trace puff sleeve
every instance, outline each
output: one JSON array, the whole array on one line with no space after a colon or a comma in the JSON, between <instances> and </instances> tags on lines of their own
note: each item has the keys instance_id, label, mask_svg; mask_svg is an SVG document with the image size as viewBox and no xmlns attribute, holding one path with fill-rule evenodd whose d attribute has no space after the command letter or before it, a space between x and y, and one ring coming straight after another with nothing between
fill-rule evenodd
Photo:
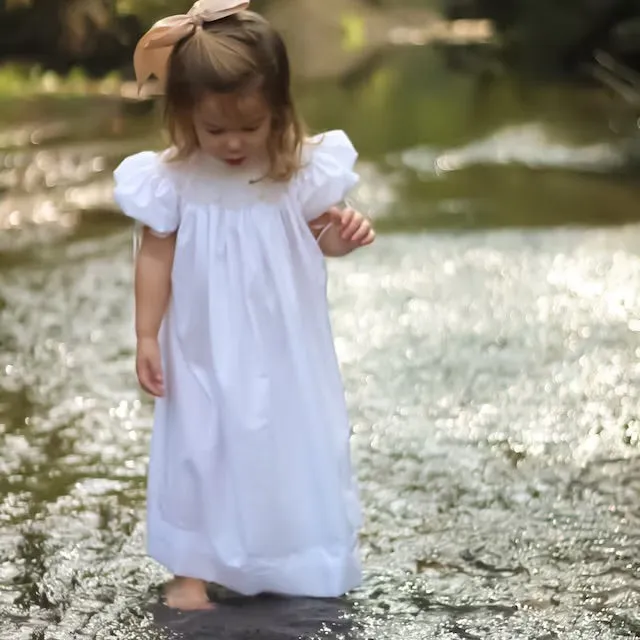
<instances>
[{"instance_id":1,"label":"puff sleeve","mask_svg":"<svg viewBox=\"0 0 640 640\"><path fill-rule=\"evenodd\" d=\"M166 165L159 154L147 151L133 155L125 159L114 172L115 184L114 197L124 214L149 228L158 235L167 235L177 230L179 223L179 205L177 192Z\"/></svg>"},{"instance_id":2,"label":"puff sleeve","mask_svg":"<svg viewBox=\"0 0 640 640\"><path fill-rule=\"evenodd\" d=\"M298 180L298 193L299 201L305 221L309 222L320 216L331 207L336 205L343 201L349 192L359 182L359 176L353 171L358 155L347 135L342 131L330 131L314 138L307 142L305 163Z\"/></svg>"}]
</instances>

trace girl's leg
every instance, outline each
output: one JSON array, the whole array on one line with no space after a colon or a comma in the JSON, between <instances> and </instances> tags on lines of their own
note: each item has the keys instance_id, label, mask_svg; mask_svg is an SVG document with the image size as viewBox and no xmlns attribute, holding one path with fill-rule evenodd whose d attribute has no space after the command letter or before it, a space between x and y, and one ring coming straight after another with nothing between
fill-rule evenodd
<instances>
[{"instance_id":1,"label":"girl's leg","mask_svg":"<svg viewBox=\"0 0 640 640\"><path fill-rule=\"evenodd\" d=\"M208 597L206 589L206 582L196 579L177 576L165 586L165 600L168 607L185 611L204 610L209 610L214 608Z\"/></svg>"}]
</instances>

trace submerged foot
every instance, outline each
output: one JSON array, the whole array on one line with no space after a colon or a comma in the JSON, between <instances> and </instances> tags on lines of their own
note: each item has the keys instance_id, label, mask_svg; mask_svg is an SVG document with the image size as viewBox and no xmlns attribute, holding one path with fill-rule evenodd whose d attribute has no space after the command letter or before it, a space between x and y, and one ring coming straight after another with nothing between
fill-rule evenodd
<instances>
[{"instance_id":1,"label":"submerged foot","mask_svg":"<svg viewBox=\"0 0 640 640\"><path fill-rule=\"evenodd\" d=\"M206 589L206 584L204 581L190 578L177 577L167 584L164 591L164 599L167 606L173 609L178 609L183 611L214 610L214 604L209 600Z\"/></svg>"}]
</instances>

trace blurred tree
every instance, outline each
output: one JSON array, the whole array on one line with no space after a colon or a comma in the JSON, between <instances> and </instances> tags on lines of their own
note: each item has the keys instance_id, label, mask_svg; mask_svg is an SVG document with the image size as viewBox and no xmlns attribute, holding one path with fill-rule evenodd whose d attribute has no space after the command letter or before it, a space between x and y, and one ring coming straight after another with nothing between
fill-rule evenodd
<instances>
[{"instance_id":1,"label":"blurred tree","mask_svg":"<svg viewBox=\"0 0 640 640\"><path fill-rule=\"evenodd\" d=\"M590 62L596 49L615 49L615 35L620 25L635 17L640 17L640 1L632 0L442 0L442 5L449 18L490 18L502 35L502 39L509 56L509 62L528 69L550 71L548 70L576 72L585 62ZM636 46L640 65L640 42Z\"/></svg>"},{"instance_id":2,"label":"blurred tree","mask_svg":"<svg viewBox=\"0 0 640 640\"><path fill-rule=\"evenodd\" d=\"M134 15L138 17L144 25L148 25L164 16L186 12L193 4L195 0L116 0L116 8L119 14ZM266 0L253 0L252 4L252 8L258 11L266 5ZM24 0L15 0L19 2Z\"/></svg>"},{"instance_id":3,"label":"blurred tree","mask_svg":"<svg viewBox=\"0 0 640 640\"><path fill-rule=\"evenodd\" d=\"M41 64L63 72L79 63L91 72L101 74L121 65L125 57L129 55L141 30L139 22L134 16L118 16L116 9L116 0L0 0L0 58L20 59Z\"/></svg>"},{"instance_id":4,"label":"blurred tree","mask_svg":"<svg viewBox=\"0 0 640 640\"><path fill-rule=\"evenodd\" d=\"M172 14L186 12L194 0L0 0L0 59L17 59L37 63L63 73L73 66L79 65L96 74L101 74L128 64L135 43L146 27L161 17ZM253 5L259 11L269 0L254 0Z\"/></svg>"}]
</instances>

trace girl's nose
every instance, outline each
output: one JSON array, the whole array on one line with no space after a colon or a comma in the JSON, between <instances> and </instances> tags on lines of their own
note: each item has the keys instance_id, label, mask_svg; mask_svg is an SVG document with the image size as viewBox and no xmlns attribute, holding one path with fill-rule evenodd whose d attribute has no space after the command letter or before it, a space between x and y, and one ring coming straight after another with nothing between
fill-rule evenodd
<instances>
[{"instance_id":1,"label":"girl's nose","mask_svg":"<svg viewBox=\"0 0 640 640\"><path fill-rule=\"evenodd\" d=\"M240 150L241 148L241 141L236 137L232 137L228 139L227 143L227 147L230 152L236 152Z\"/></svg>"}]
</instances>

